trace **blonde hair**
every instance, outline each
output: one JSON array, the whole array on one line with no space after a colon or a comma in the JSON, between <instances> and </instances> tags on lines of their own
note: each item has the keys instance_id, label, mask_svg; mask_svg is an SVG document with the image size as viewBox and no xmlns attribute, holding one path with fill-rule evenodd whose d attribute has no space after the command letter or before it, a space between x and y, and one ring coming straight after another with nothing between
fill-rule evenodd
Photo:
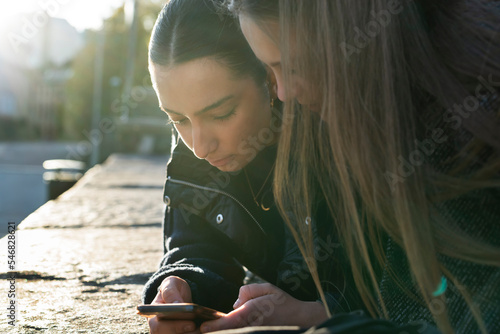
<instances>
[{"instance_id":1,"label":"blonde hair","mask_svg":"<svg viewBox=\"0 0 500 334\"><path fill-rule=\"evenodd\" d=\"M462 231L442 216L435 206L443 200L453 198L472 190L500 186L499 167L498 110L489 113L482 105L476 106L474 117L455 119L454 125L461 120L460 126L444 129L443 120L457 115L447 111L456 103L465 103L474 91L478 78L500 74L499 10L483 1L456 1L452 4L381 0L316 1L280 0L280 27L282 62L286 86L291 87L297 75L316 87L322 107L319 122L316 114L303 107L298 114L293 103L285 103L285 115L296 115L293 124L284 124L278 151L275 182L275 198L305 257L310 257L313 242L310 229L302 222L318 193L326 198L340 239L348 257L357 289L371 314L388 317L376 276L376 267L387 265L381 237L386 234L405 250L409 266L425 304L431 310L431 302L441 300L445 306L444 296L433 297L433 293L444 275L456 285L462 284L444 264L438 255L491 266L500 266L500 248L483 242ZM415 139L426 138L425 127L431 129L435 147L443 147L458 140L465 129L475 136L447 161L429 161L432 157L417 159L420 142ZM487 332L478 307L473 303L465 288L461 292L482 332ZM446 333L454 332L446 312L433 312L433 316L439 328ZM404 176L397 172L404 160L413 154L415 162ZM485 163L479 168L472 168L478 157ZM294 69L294 75L285 69ZM316 270L314 263L309 269Z\"/></svg>"}]
</instances>

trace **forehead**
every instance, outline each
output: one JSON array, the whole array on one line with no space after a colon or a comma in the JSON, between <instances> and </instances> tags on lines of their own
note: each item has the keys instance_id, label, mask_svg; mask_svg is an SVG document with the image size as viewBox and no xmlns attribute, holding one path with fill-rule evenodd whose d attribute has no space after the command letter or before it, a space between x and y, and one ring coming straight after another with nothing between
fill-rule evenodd
<instances>
[{"instance_id":1,"label":"forehead","mask_svg":"<svg viewBox=\"0 0 500 334\"><path fill-rule=\"evenodd\" d=\"M211 59L198 59L177 65L167 66L152 64L150 70L153 83L159 99L160 105L164 108L185 114L198 111L204 108L208 105L227 95L240 93L252 79L235 79L228 68Z\"/></svg>"},{"instance_id":2,"label":"forehead","mask_svg":"<svg viewBox=\"0 0 500 334\"><path fill-rule=\"evenodd\" d=\"M268 65L280 61L281 53L278 46L279 44L279 26L277 22L269 21L261 22L257 22L245 15L240 15L239 19L242 31L255 54L261 61Z\"/></svg>"},{"instance_id":3,"label":"forehead","mask_svg":"<svg viewBox=\"0 0 500 334\"><path fill-rule=\"evenodd\" d=\"M180 84L184 82L200 82L204 81L206 77L229 77L229 70L222 66L213 59L205 58L201 58L179 64L169 65L168 66L151 63L150 70L154 85L155 84L165 85L171 83L172 80L180 80L178 83Z\"/></svg>"}]
</instances>

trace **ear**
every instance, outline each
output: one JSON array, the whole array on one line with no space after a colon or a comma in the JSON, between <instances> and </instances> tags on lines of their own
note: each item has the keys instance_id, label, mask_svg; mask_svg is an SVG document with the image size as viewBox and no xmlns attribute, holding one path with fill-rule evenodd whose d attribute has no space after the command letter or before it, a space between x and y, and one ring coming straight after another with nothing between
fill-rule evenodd
<instances>
[{"instance_id":1,"label":"ear","mask_svg":"<svg viewBox=\"0 0 500 334\"><path fill-rule=\"evenodd\" d=\"M276 78L272 70L268 68L267 69L267 83L269 91L269 96L270 94L271 99L277 99L277 85Z\"/></svg>"}]
</instances>

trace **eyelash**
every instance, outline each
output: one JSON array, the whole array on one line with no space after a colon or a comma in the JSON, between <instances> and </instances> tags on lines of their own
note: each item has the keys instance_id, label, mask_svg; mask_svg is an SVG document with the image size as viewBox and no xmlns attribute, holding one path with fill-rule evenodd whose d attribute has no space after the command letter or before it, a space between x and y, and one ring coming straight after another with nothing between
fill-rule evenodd
<instances>
[{"instance_id":1,"label":"eyelash","mask_svg":"<svg viewBox=\"0 0 500 334\"><path fill-rule=\"evenodd\" d=\"M224 115L216 117L213 118L216 120L223 121L228 119L235 114L236 110L236 108L233 108L230 112Z\"/></svg>"},{"instance_id":2,"label":"eyelash","mask_svg":"<svg viewBox=\"0 0 500 334\"><path fill-rule=\"evenodd\" d=\"M214 120L223 121L224 121L228 119L235 114L236 110L236 108L234 108L228 113L224 115L216 117L213 117ZM184 118L180 120L176 121L172 120L169 116L169 119L167 123L167 125L171 124L172 125L184 125L187 118Z\"/></svg>"},{"instance_id":3,"label":"eyelash","mask_svg":"<svg viewBox=\"0 0 500 334\"><path fill-rule=\"evenodd\" d=\"M169 125L182 125L182 124L186 119L187 121L187 118L181 119L183 120L176 121L172 120L169 116L169 119L166 124Z\"/></svg>"}]
</instances>

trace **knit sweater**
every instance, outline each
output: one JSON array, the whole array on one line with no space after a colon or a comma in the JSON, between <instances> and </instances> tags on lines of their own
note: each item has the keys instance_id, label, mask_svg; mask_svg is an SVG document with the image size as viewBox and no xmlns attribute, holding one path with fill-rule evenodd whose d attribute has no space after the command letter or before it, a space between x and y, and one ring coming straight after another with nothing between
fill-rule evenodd
<instances>
[{"instance_id":1,"label":"knit sweater","mask_svg":"<svg viewBox=\"0 0 500 334\"><path fill-rule=\"evenodd\" d=\"M457 286L448 280L444 294L450 322L456 333L472 334L480 332L476 321L461 294L466 289L474 304L478 306L487 329L489 333L500 333L500 268L476 264L441 255L439 259L454 276L460 281L461 285ZM437 203L433 207L434 211L458 230L489 245L500 247L500 188L493 186L473 191L452 199ZM390 238L386 248L387 262L405 288L409 290L416 298L409 297L391 277L386 266L380 282L380 289L391 320L402 323L420 319L433 323L432 312L443 312L443 303L438 299L433 299L431 311L426 307L418 292L411 275L404 251ZM448 125L439 120L427 127L443 129L448 139L436 147L429 160L436 171L448 173L455 166L451 158L459 154L462 147L473 140L473 135L462 129L445 128ZM485 160L499 154L487 144L468 169L462 172L464 177L471 175L482 167ZM483 102L492 117L500 108L500 99L496 96L490 96L489 100ZM500 176L499 170L496 177Z\"/></svg>"}]
</instances>

